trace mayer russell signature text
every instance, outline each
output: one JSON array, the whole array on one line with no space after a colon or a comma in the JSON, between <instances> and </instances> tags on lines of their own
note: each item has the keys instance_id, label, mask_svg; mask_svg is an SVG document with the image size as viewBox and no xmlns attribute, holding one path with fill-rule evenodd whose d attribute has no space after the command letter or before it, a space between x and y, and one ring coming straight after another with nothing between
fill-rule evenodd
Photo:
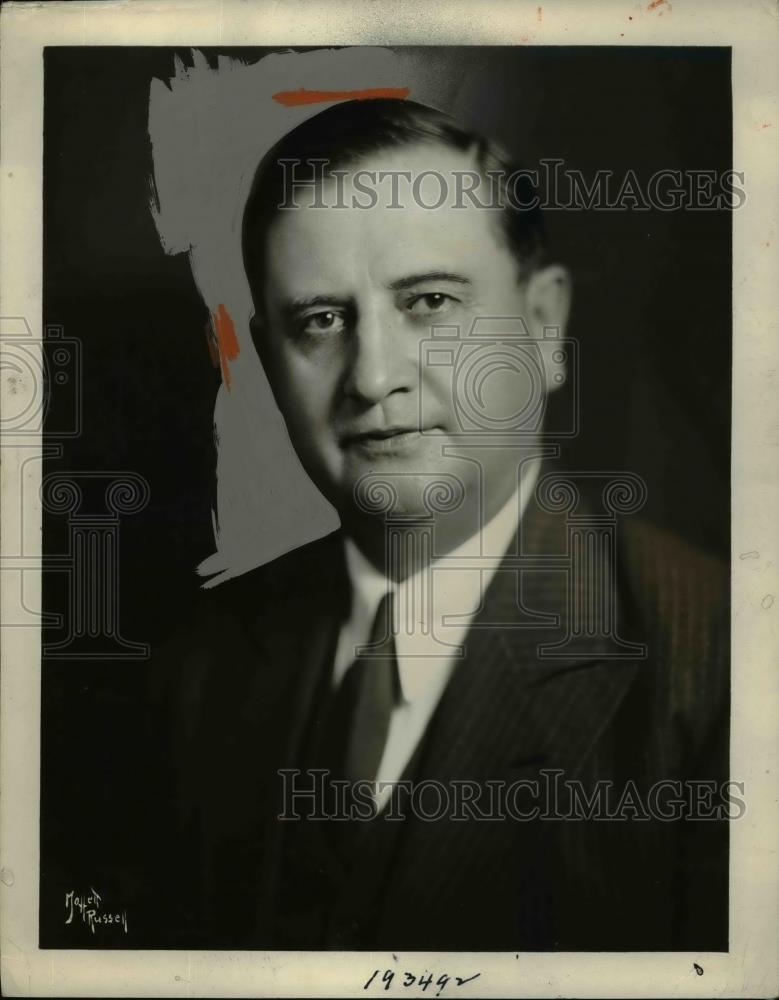
<instances>
[{"instance_id":1,"label":"mayer russell signature text","mask_svg":"<svg viewBox=\"0 0 779 1000\"><path fill-rule=\"evenodd\" d=\"M80 916L82 922L87 925L92 933L96 933L96 928L111 925L119 925L123 927L124 933L128 933L127 916L126 911L109 911L104 909L102 896L91 886L89 892L77 894L74 890L65 893L66 924L71 924L76 917Z\"/></svg>"}]
</instances>

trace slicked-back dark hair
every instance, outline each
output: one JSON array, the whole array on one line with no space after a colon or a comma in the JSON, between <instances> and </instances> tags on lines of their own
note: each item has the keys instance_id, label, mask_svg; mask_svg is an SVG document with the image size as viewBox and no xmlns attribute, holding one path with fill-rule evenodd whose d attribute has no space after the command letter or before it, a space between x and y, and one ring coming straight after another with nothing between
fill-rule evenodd
<instances>
[{"instance_id":1,"label":"slicked-back dark hair","mask_svg":"<svg viewBox=\"0 0 779 1000\"><path fill-rule=\"evenodd\" d=\"M483 137L461 128L452 117L440 111L411 101L399 99L368 99L338 103L304 121L275 144L262 159L257 169L243 215L242 242L244 264L256 309L261 301L261 284L265 268L265 244L268 231L282 204L289 204L290 170L283 165L284 161L293 161L295 184L325 177L329 171L350 167L377 152L420 143L433 143L449 149L473 152L477 169L489 183L488 172L496 176L501 208L496 211L507 246L519 265L519 278L523 279L543 264L546 256L546 242L540 208L534 206L534 189L526 173L516 174L519 168L500 148ZM512 198L506 198L505 180L513 175Z\"/></svg>"}]
</instances>

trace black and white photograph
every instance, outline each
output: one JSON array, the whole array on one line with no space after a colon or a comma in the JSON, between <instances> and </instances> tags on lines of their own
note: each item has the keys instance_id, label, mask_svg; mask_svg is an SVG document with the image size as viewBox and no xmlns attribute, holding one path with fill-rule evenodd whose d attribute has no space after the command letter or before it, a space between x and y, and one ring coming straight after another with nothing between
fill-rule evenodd
<instances>
[{"instance_id":1,"label":"black and white photograph","mask_svg":"<svg viewBox=\"0 0 779 1000\"><path fill-rule=\"evenodd\" d=\"M201 33L168 27L176 4L129 4L112 28L110 8L35 35L37 117L21 128L22 107L4 101L2 345L3 573L3 990L9 995L128 995L591 995L770 996L776 983L776 683L776 322L776 72L766 54L777 39L776 7L748 4L738 28L721 4L652 2L581 6L484 4L497 21L481 33L448 8L415 16L409 4L369 5L376 27L351 4L333 5L336 40L319 13L264 11L218 5L190 4ZM8 54L26 19L50 27L28 4L4 9L4 78L21 80L24 58ZM28 187L13 183L17 173L40 182L35 235L15 266L13 247Z\"/></svg>"}]
</instances>

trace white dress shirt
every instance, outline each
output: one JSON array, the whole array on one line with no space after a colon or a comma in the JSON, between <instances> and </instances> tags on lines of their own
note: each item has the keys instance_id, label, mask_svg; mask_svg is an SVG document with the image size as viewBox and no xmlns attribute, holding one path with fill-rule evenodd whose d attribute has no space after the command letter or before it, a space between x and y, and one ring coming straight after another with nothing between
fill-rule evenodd
<instances>
[{"instance_id":1,"label":"white dress shirt","mask_svg":"<svg viewBox=\"0 0 779 1000\"><path fill-rule=\"evenodd\" d=\"M420 741L459 658L458 653L501 558L505 555L533 490L540 462L531 462L524 468L521 486L481 531L446 556L434 562L428 570L432 593L432 606L428 608L420 598L424 570L398 584L390 581L370 563L350 539L346 539L346 563L352 586L351 615L342 627L334 659L333 684L336 688L356 656L356 647L367 643L380 600L388 590L394 591L395 645L400 682L401 698L394 710L377 778L378 791L374 798L377 808L381 811L392 793L391 782L397 782ZM490 568L462 566L463 560L482 556L492 557ZM445 616L458 616L458 622L444 621Z\"/></svg>"}]
</instances>

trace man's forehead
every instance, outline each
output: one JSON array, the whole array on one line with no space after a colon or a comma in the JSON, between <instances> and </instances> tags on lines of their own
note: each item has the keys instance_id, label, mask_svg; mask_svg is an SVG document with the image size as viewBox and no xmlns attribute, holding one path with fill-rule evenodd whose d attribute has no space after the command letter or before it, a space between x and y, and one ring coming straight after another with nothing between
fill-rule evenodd
<instances>
[{"instance_id":1,"label":"man's forehead","mask_svg":"<svg viewBox=\"0 0 779 1000\"><path fill-rule=\"evenodd\" d=\"M465 197L455 203L457 174L475 169L474 158L467 152L421 143L405 149L380 151L346 168L342 178L328 180L319 188L304 187L295 192L294 204L279 211L267 234L268 279L297 291L352 281L362 272L387 285L403 275L437 270L472 275L475 283L485 258L506 257L507 267L515 266L500 232L500 209L481 207ZM393 191L394 171L405 174L397 177Z\"/></svg>"},{"instance_id":2,"label":"man's forehead","mask_svg":"<svg viewBox=\"0 0 779 1000\"><path fill-rule=\"evenodd\" d=\"M344 289L361 280L369 280L388 287L404 275L418 273L457 272L476 285L485 267L496 267L505 261L506 270L513 270L513 259L495 232L496 223L490 223L483 213L448 210L424 213L401 210L397 212L385 208L372 211L350 208L341 210L299 209L276 221L269 234L268 253L268 276L272 284L284 286L297 293L323 288Z\"/></svg>"},{"instance_id":3,"label":"man's forehead","mask_svg":"<svg viewBox=\"0 0 779 1000\"><path fill-rule=\"evenodd\" d=\"M375 191L378 207L397 207L412 209L434 205L438 199L437 194L445 185L450 200L454 201L458 190L469 185L462 179L465 174L476 175L476 182L488 183L481 176L474 151L453 148L431 138L383 148L340 164L322 164L322 180L316 187L308 186L295 189L295 199L301 206L310 207L324 200L328 204L356 197L362 205L371 200L365 190Z\"/></svg>"}]
</instances>

